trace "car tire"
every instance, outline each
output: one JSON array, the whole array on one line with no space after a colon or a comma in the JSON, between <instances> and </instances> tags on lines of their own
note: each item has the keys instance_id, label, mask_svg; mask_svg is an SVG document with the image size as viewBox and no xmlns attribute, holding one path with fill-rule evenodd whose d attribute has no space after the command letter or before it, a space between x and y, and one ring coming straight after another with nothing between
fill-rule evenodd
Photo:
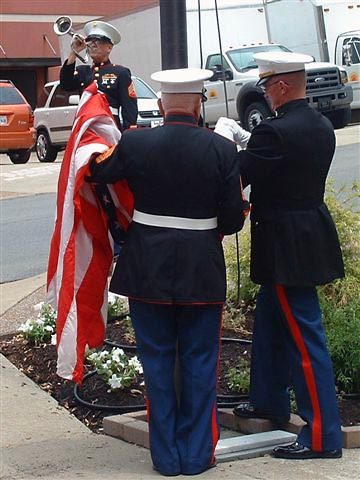
<instances>
[{"instance_id":1,"label":"car tire","mask_svg":"<svg viewBox=\"0 0 360 480\"><path fill-rule=\"evenodd\" d=\"M31 154L31 150L29 149L19 149L21 150L12 151L8 153L8 155L10 159L13 164L23 164L27 163L29 159Z\"/></svg>"},{"instance_id":2,"label":"car tire","mask_svg":"<svg viewBox=\"0 0 360 480\"><path fill-rule=\"evenodd\" d=\"M260 122L270 116L271 112L269 108L265 103L259 102L254 102L250 104L245 110L244 115L243 127L247 130L251 132Z\"/></svg>"},{"instance_id":3,"label":"car tire","mask_svg":"<svg viewBox=\"0 0 360 480\"><path fill-rule=\"evenodd\" d=\"M37 133L37 137L35 147L37 157L40 162L47 163L54 162L57 156L58 150L57 148L53 146L50 140L48 133L44 130L39 130Z\"/></svg>"}]
</instances>

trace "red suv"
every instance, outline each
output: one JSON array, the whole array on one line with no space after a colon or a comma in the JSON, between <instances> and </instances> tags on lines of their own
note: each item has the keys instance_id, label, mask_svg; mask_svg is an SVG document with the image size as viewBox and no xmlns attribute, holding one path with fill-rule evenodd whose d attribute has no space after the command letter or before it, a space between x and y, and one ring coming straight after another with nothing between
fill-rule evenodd
<instances>
[{"instance_id":1,"label":"red suv","mask_svg":"<svg viewBox=\"0 0 360 480\"><path fill-rule=\"evenodd\" d=\"M32 109L25 98L10 80L0 80L0 153L6 153L14 164L22 164L27 162L30 158L31 150L35 143L36 137L36 131L33 126L34 122L34 118Z\"/></svg>"}]
</instances>

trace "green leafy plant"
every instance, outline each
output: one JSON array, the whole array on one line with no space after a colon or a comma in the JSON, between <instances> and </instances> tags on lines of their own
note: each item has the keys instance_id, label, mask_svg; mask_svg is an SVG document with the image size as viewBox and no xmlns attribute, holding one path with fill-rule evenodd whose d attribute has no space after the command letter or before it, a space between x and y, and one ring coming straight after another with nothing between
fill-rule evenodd
<instances>
[{"instance_id":1,"label":"green leafy plant","mask_svg":"<svg viewBox=\"0 0 360 480\"><path fill-rule=\"evenodd\" d=\"M236 241L236 234L225 238L224 243L224 252L227 271L227 302L232 305L238 306L239 302L242 307L254 304L255 298L259 287L252 282L250 278L250 229L249 222L246 223L242 231L238 233L237 237L238 241ZM239 246L240 287L240 294L238 299L238 269L237 246L237 242Z\"/></svg>"},{"instance_id":2,"label":"green leafy plant","mask_svg":"<svg viewBox=\"0 0 360 480\"><path fill-rule=\"evenodd\" d=\"M95 351L88 351L86 358L89 363L94 366L97 372L106 382L110 387L109 391L114 391L118 389L128 389L139 384L143 384L142 377L143 371L141 363L136 356L130 357L120 348L114 347L111 351L103 350L99 352Z\"/></svg>"},{"instance_id":3,"label":"green leafy plant","mask_svg":"<svg viewBox=\"0 0 360 480\"><path fill-rule=\"evenodd\" d=\"M250 368L249 363L245 358L241 358L238 363L236 367L233 367L228 370L226 377L227 383L230 389L236 392L248 393L250 388Z\"/></svg>"},{"instance_id":4,"label":"green leafy plant","mask_svg":"<svg viewBox=\"0 0 360 480\"><path fill-rule=\"evenodd\" d=\"M109 291L108 296L108 317L118 317L127 313L129 308L127 298L115 294Z\"/></svg>"},{"instance_id":5,"label":"green leafy plant","mask_svg":"<svg viewBox=\"0 0 360 480\"><path fill-rule=\"evenodd\" d=\"M136 342L135 333L135 332L132 325L131 318L128 314L125 317L120 320L121 324L122 325L124 330L123 334L123 338L129 343L132 344Z\"/></svg>"},{"instance_id":6,"label":"green leafy plant","mask_svg":"<svg viewBox=\"0 0 360 480\"><path fill-rule=\"evenodd\" d=\"M320 303L322 308L324 325L327 336L328 346L333 363L335 377L339 388L347 393L360 392L360 257L360 214L354 205L354 200L359 201L359 184L355 183L350 191L344 188L335 193L331 183L327 189L326 202L336 225L342 250L346 275L344 279L340 279L328 285L323 286L318 289Z\"/></svg>"},{"instance_id":7,"label":"green leafy plant","mask_svg":"<svg viewBox=\"0 0 360 480\"><path fill-rule=\"evenodd\" d=\"M37 345L48 342L50 340L54 345L56 342L55 334L56 322L56 312L49 304L41 303L34 306L34 310L39 312L35 319L29 319L18 328L26 340Z\"/></svg>"},{"instance_id":8,"label":"green leafy plant","mask_svg":"<svg viewBox=\"0 0 360 480\"><path fill-rule=\"evenodd\" d=\"M297 404L295 394L295 392L293 388L289 388L290 404L290 409L291 413L297 413Z\"/></svg>"}]
</instances>

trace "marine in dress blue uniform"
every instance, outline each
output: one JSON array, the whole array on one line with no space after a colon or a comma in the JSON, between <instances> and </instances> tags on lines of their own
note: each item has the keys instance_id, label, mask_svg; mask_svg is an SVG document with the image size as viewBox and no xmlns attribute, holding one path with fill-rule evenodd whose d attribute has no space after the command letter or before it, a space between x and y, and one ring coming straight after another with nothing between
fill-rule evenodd
<instances>
[{"instance_id":1,"label":"marine in dress blue uniform","mask_svg":"<svg viewBox=\"0 0 360 480\"><path fill-rule=\"evenodd\" d=\"M164 475L195 474L202 472L214 464L214 451L219 435L216 400L216 385L222 311L226 295L226 275L221 236L233 233L241 229L244 221L244 210L235 144L208 130L198 126L203 80L211 76L213 72L196 69L178 69L154 73L153 79L161 82L162 98L165 118L164 125L156 128L126 131L113 152L104 160L92 167L91 181L105 183L126 179L135 197L135 211L110 284L110 290L129 297L130 311L144 372L148 404L150 447L154 468ZM178 405L174 382L175 361L177 344L182 388ZM174 97L181 100L181 108L171 109ZM190 100L196 106L195 110L187 106Z\"/></svg>"},{"instance_id":2,"label":"marine in dress blue uniform","mask_svg":"<svg viewBox=\"0 0 360 480\"><path fill-rule=\"evenodd\" d=\"M251 184L251 279L261 285L257 300L256 315L253 334L250 405L241 405L234 410L241 417L262 417L284 422L290 416L289 385L294 387L299 414L307 424L302 429L295 444L274 449L274 456L284 458L333 458L341 456L342 437L331 361L327 350L316 287L344 276L342 257L335 225L324 202L325 183L335 149L335 138L332 125L326 118L309 106L305 98L305 80L304 63L313 60L305 56L289 53L267 53L254 56L259 65L260 81L276 112L276 117L265 120L253 130L246 149L238 153L243 185Z\"/></svg>"},{"instance_id":3,"label":"marine in dress blue uniform","mask_svg":"<svg viewBox=\"0 0 360 480\"><path fill-rule=\"evenodd\" d=\"M73 49L68 58L64 63L60 72L60 83L62 88L66 91L77 91L81 94L84 89L95 80L99 90L105 93L116 122L121 131L136 126L138 112L136 94L134 86L129 68L111 63L109 56L113 46L120 42L120 34L113 26L105 22L97 21L88 22L84 27L84 39L76 36L73 41ZM76 65L75 62L78 53L86 47L93 61L93 65ZM122 118L122 125L119 116L120 110Z\"/></svg>"},{"instance_id":4,"label":"marine in dress blue uniform","mask_svg":"<svg viewBox=\"0 0 360 480\"><path fill-rule=\"evenodd\" d=\"M117 29L108 23L96 20L87 23L84 27L84 37L75 34L72 41L72 49L60 72L60 85L66 91L79 91L80 95L86 87L94 81L96 82L99 90L106 94L116 124L121 131L136 127L138 111L136 94L130 71L127 67L111 64L109 57L113 47L120 42L121 36ZM115 242L114 249L115 256L119 253L123 239L123 232L117 228L117 222L113 200L106 185L98 185L96 189L99 200L108 219L109 229ZM76 58L81 58L79 54L85 47L93 61L92 65L76 65ZM121 111L122 123L119 116Z\"/></svg>"}]
</instances>

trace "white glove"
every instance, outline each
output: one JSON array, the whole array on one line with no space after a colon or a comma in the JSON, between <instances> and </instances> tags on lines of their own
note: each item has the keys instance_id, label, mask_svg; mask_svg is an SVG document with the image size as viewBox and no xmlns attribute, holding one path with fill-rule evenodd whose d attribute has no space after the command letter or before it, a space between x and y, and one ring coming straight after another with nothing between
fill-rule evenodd
<instances>
[{"instance_id":1,"label":"white glove","mask_svg":"<svg viewBox=\"0 0 360 480\"><path fill-rule=\"evenodd\" d=\"M249 139L251 135L250 133L242 128L238 124L235 120L224 117L220 117L217 122L214 131L219 134L230 140L236 142L242 149L246 148Z\"/></svg>"}]
</instances>

